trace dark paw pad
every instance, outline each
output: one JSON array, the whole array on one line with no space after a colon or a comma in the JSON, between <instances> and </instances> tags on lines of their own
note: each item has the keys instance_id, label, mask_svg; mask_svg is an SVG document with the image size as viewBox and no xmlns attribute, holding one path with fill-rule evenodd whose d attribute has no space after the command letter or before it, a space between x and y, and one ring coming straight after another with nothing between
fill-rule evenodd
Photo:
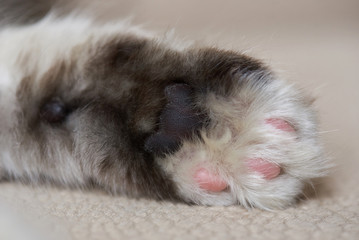
<instances>
[{"instance_id":1,"label":"dark paw pad","mask_svg":"<svg viewBox=\"0 0 359 240\"><path fill-rule=\"evenodd\" d=\"M197 130L202 127L205 120L204 114L193 104L193 90L188 84L174 84L165 88L165 94L167 99L167 103L160 116L159 127L158 131L147 139L145 143L145 149L150 152L160 155L173 152L177 150L181 144L181 140L190 138L194 133Z\"/></svg>"}]
</instances>

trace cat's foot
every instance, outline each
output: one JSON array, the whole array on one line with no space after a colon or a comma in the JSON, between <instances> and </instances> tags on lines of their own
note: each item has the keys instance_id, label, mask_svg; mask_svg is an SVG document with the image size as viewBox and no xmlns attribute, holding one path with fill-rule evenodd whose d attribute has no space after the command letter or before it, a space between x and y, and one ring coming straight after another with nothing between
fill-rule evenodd
<instances>
[{"instance_id":1,"label":"cat's foot","mask_svg":"<svg viewBox=\"0 0 359 240\"><path fill-rule=\"evenodd\" d=\"M185 201L208 205L220 205L241 204L247 207L257 207L265 209L283 208L293 203L301 192L305 182L312 178L320 175L325 167L321 155L321 149L316 140L316 128L310 104L298 91L278 80L270 79L259 84L249 80L239 85L234 84L234 89L227 96L221 96L211 90L204 94L187 84L173 84L165 88L167 103L160 116L157 132L152 135L146 140L145 147L148 151L154 153L156 159L159 164L175 183L178 193Z\"/></svg>"}]
</instances>

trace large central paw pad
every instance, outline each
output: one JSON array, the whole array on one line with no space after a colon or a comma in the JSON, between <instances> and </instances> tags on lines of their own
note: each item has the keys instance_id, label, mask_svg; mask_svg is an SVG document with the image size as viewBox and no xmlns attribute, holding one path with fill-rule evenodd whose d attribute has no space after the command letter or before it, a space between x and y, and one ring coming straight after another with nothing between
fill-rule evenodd
<instances>
[{"instance_id":1,"label":"large central paw pad","mask_svg":"<svg viewBox=\"0 0 359 240\"><path fill-rule=\"evenodd\" d=\"M204 114L200 112L193 103L193 90L188 84L173 84L165 88L165 95L167 99L167 103L160 116L159 127L158 131L147 139L145 143L145 149L150 152L161 155L173 152L179 148L182 139L187 139L191 137L195 131L203 125L204 121Z\"/></svg>"}]
</instances>

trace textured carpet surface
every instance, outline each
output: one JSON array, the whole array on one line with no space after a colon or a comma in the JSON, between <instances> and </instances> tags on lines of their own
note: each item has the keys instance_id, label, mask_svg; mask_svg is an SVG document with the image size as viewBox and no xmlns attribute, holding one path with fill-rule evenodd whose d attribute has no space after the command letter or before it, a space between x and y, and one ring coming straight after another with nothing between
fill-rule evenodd
<instances>
[{"instance_id":1,"label":"textured carpet surface","mask_svg":"<svg viewBox=\"0 0 359 240\"><path fill-rule=\"evenodd\" d=\"M120 197L113 197L97 192L84 192L56 189L32 188L14 184L2 184L0 196L5 199L11 201L11 205L28 213L39 222L47 222L46 228L39 226L43 234L56 232L62 236L66 236L73 239L358 239L359 233L359 191L344 195L321 197L303 202L297 206L281 211L268 212L256 209L249 211L237 206L229 207L212 207L192 206L143 200L131 200Z\"/></svg>"},{"instance_id":2,"label":"textured carpet surface","mask_svg":"<svg viewBox=\"0 0 359 240\"><path fill-rule=\"evenodd\" d=\"M355 0L333 1L270 1L223 1L208 1L203 5L204 1L174 1L157 0L153 1L109 1L96 8L96 14L103 20L114 19L125 12L133 13L135 23L146 22L149 28L167 30L172 27L177 28L177 35L240 50L245 50L250 54L263 59L275 68L281 70L280 74L304 87L318 97L316 105L320 113L322 137L328 153L337 165L330 176L317 185L317 192L290 209L270 212L255 209L248 211L239 206L225 207L212 207L194 206L110 196L101 192L62 189L50 187L36 187L24 186L18 183L0 183L0 227L0 239L29 239L31 234L16 238L5 237L15 233L25 232L25 227L30 225L48 239L186 239L359 239L359 137L359 92L358 70L359 66L359 2ZM21 217L25 223L10 221L5 212L9 212Z\"/></svg>"}]
</instances>

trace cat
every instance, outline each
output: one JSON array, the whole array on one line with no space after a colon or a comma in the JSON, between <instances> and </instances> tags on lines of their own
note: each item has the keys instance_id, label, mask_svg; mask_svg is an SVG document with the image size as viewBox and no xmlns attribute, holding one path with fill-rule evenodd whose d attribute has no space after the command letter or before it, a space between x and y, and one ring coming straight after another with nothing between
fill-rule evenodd
<instances>
[{"instance_id":1,"label":"cat","mask_svg":"<svg viewBox=\"0 0 359 240\"><path fill-rule=\"evenodd\" d=\"M53 183L71 187L89 188L98 187L114 194L207 205L228 205L239 204L247 208L280 209L294 204L306 185L313 179L326 175L329 165L318 136L317 118L312 98L293 85L279 78L262 62L236 51L223 50L213 47L200 47L178 42L173 36L161 37L125 22L97 23L90 18L71 15L57 18L46 9L34 17L13 22L7 18L0 32L0 178L35 183Z\"/></svg>"}]
</instances>

